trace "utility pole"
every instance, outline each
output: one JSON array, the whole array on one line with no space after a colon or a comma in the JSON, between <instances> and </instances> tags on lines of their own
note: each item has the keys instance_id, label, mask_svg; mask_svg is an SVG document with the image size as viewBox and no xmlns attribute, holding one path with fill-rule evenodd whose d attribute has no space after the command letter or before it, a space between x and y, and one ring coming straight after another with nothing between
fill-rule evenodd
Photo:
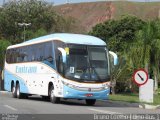
<instances>
[{"instance_id":1,"label":"utility pole","mask_svg":"<svg viewBox=\"0 0 160 120\"><path fill-rule=\"evenodd\" d=\"M23 27L23 39L25 43L26 32L25 34L26 28L26 27L31 25L31 23L19 23L17 24L21 27Z\"/></svg>"}]
</instances>

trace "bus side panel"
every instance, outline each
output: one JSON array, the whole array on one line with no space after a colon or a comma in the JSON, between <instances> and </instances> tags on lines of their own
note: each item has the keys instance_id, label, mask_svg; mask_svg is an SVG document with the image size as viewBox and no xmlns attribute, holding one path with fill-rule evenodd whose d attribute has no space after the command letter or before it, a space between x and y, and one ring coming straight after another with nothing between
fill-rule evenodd
<instances>
[{"instance_id":1,"label":"bus side panel","mask_svg":"<svg viewBox=\"0 0 160 120\"><path fill-rule=\"evenodd\" d=\"M23 93L29 93L29 91L24 80L16 75L15 75L10 72L6 70L4 72L4 86L5 90L10 91L11 91L11 82L14 81L14 86L16 86L16 81L18 81L20 85L20 91Z\"/></svg>"},{"instance_id":2,"label":"bus side panel","mask_svg":"<svg viewBox=\"0 0 160 120\"><path fill-rule=\"evenodd\" d=\"M11 91L11 81L13 80L15 84L15 82L16 78L13 78L12 74L8 72L5 70L4 71L4 89L8 91Z\"/></svg>"}]
</instances>

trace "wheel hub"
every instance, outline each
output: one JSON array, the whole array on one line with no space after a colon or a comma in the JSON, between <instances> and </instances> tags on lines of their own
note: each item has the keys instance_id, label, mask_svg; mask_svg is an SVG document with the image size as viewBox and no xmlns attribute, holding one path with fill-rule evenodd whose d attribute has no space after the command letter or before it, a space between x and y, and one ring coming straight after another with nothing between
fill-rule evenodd
<instances>
[{"instance_id":1,"label":"wheel hub","mask_svg":"<svg viewBox=\"0 0 160 120\"><path fill-rule=\"evenodd\" d=\"M15 91L15 87L12 88L12 93L16 92Z\"/></svg>"},{"instance_id":2,"label":"wheel hub","mask_svg":"<svg viewBox=\"0 0 160 120\"><path fill-rule=\"evenodd\" d=\"M19 96L19 87L17 90L17 96Z\"/></svg>"},{"instance_id":3,"label":"wheel hub","mask_svg":"<svg viewBox=\"0 0 160 120\"><path fill-rule=\"evenodd\" d=\"M54 98L54 91L52 89L51 94L51 98Z\"/></svg>"}]
</instances>

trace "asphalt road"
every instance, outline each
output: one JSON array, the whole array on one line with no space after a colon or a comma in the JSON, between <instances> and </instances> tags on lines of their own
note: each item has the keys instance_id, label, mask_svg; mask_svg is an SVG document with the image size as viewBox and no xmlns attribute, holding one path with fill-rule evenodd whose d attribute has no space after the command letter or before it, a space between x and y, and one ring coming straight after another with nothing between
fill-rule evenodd
<instances>
[{"instance_id":1,"label":"asphalt road","mask_svg":"<svg viewBox=\"0 0 160 120\"><path fill-rule=\"evenodd\" d=\"M108 101L97 101L95 105L96 106L87 106L85 103L85 101L71 100L61 100L63 101L59 104L53 104L46 100L44 100L39 96L32 96L27 99L20 99L12 98L12 97L11 93L1 91L0 94L0 114L25 114L25 115L29 114L43 114L38 120L41 118L41 119L45 119L43 118L44 114L51 115L59 114L58 115L58 117L62 117L62 114L68 115L72 114L76 115L75 117L80 119L82 115L82 114L86 117L88 117L84 115L91 114L93 115L96 114L160 114L160 109L153 110L149 110L140 108L138 104L129 104L116 102ZM36 120L36 119L35 115L34 116L30 116L31 118ZM94 119L94 116L91 118ZM0 118L1 119L3 116L1 117ZM79 117L76 116L78 115ZM91 116L87 116L90 117L91 117Z\"/></svg>"}]
</instances>

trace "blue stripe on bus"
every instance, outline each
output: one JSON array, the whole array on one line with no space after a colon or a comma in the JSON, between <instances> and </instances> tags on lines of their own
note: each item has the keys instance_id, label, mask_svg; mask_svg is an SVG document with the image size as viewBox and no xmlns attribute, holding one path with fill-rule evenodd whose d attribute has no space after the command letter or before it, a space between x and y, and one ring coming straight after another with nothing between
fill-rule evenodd
<instances>
[{"instance_id":1,"label":"blue stripe on bus","mask_svg":"<svg viewBox=\"0 0 160 120\"><path fill-rule=\"evenodd\" d=\"M64 85L63 89L64 87L63 92L64 98L68 98L79 99L102 99L103 100L108 99L108 95L110 92L110 90L108 89L101 91L96 92L82 91L77 90L69 87L65 85ZM89 97L86 96L86 94L93 94L93 96Z\"/></svg>"},{"instance_id":2,"label":"blue stripe on bus","mask_svg":"<svg viewBox=\"0 0 160 120\"><path fill-rule=\"evenodd\" d=\"M19 81L20 87L20 92L23 93L29 93L29 91L24 80L21 78L6 70L4 72L5 79L4 77L4 89L8 91L11 91L11 83L13 79L14 83L14 87L16 85L16 81Z\"/></svg>"}]
</instances>

